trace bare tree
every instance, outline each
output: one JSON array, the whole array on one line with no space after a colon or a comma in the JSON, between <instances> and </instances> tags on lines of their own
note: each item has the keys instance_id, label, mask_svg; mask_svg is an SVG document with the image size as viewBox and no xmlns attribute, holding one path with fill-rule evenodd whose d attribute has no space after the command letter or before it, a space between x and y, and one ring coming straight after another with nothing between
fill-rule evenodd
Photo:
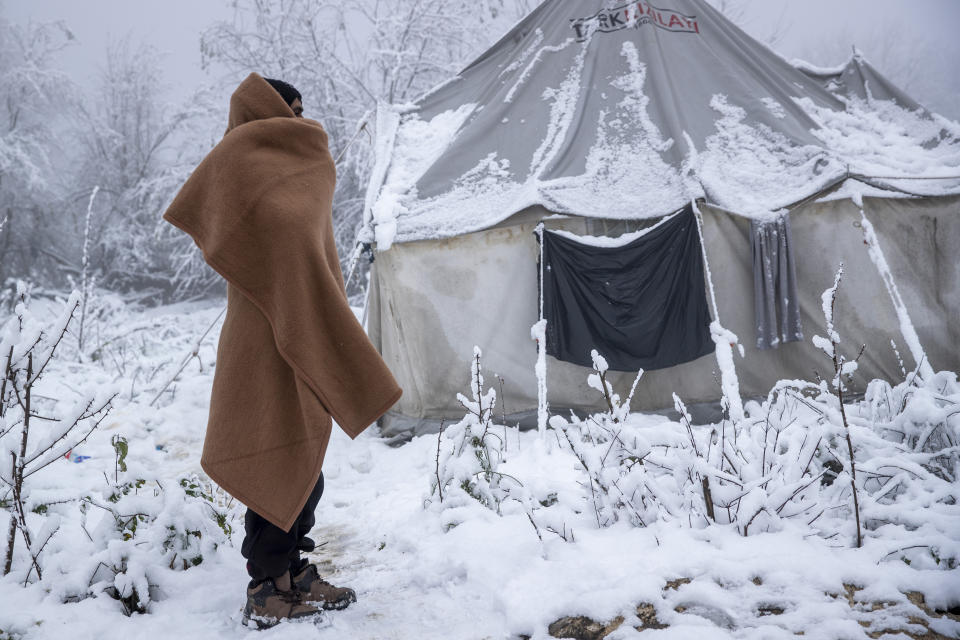
<instances>
[{"instance_id":1,"label":"bare tree","mask_svg":"<svg viewBox=\"0 0 960 640\"><path fill-rule=\"evenodd\" d=\"M296 85L303 95L308 116L320 119L330 134L331 151L336 158L354 136L359 122L376 107L377 102L406 103L455 74L471 57L477 55L531 8L530 0L346 0L338 3L325 0L236 0L233 20L215 24L203 34L201 47L205 64L220 64L240 76L254 69L269 77L279 77ZM358 142L345 153L338 169L338 183L334 201L334 226L344 271L362 215L363 197L369 174L371 145Z\"/></svg>"},{"instance_id":2,"label":"bare tree","mask_svg":"<svg viewBox=\"0 0 960 640\"><path fill-rule=\"evenodd\" d=\"M49 246L53 210L54 190L49 171L51 154L55 139L51 125L51 117L55 105L68 98L73 90L71 82L53 66L53 57L73 40L73 34L61 23L12 25L0 18L0 224L0 281L4 281L12 275L38 275L44 267L62 260Z\"/></svg>"},{"instance_id":3,"label":"bare tree","mask_svg":"<svg viewBox=\"0 0 960 640\"><path fill-rule=\"evenodd\" d=\"M84 239L73 246L84 246L84 255L73 260L85 270L73 275L88 278L87 268L93 271L100 286L121 291L151 291L167 300L173 293L204 292L217 282L216 275L193 256L189 239L168 231L161 221L161 213L199 158L201 147L193 142L193 130L210 110L202 101L191 101L184 105L166 105L163 100L162 57L151 45L135 45L127 37L109 44L99 85L91 98L80 104L72 121L72 133L79 142L75 165L81 168L72 175L67 198L73 217L74 237ZM96 184L100 186L95 206L91 212L89 194Z\"/></svg>"},{"instance_id":4,"label":"bare tree","mask_svg":"<svg viewBox=\"0 0 960 640\"><path fill-rule=\"evenodd\" d=\"M11 571L18 530L32 562L27 578L32 570L42 579L40 553L55 531L49 531L42 541L34 539L27 521L30 501L27 480L32 475L63 458L64 453L86 440L107 414L115 394L105 398L90 395L65 411L55 403L45 409L34 393L34 388L46 370L79 305L79 292L74 291L60 316L49 327L39 326L27 309L26 289L21 283L19 287L17 313L5 323L0 347L5 361L3 379L0 385L0 455L3 459L0 469L0 501L10 512L3 568L3 576Z\"/></svg>"}]
</instances>

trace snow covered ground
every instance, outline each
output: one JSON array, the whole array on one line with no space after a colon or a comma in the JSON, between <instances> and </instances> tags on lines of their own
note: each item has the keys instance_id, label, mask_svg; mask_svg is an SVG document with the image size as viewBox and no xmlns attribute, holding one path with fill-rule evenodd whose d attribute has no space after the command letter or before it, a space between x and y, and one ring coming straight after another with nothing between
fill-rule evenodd
<instances>
[{"instance_id":1,"label":"snow covered ground","mask_svg":"<svg viewBox=\"0 0 960 640\"><path fill-rule=\"evenodd\" d=\"M607 638L817 638L902 638L898 631L922 636L926 627L948 638L960 637L958 619L930 612L960 605L960 514L957 481L929 485L926 491L907 484L910 501L889 508L908 510L866 535L863 549L853 549L852 521L841 514L835 536L785 519L744 537L740 520L700 528L674 518L659 518L642 528L623 518L600 528L585 505L583 466L557 431L521 433L498 424L497 473L522 480L526 497L537 497L541 540L518 500L506 499L501 513L450 489L443 504L430 491L438 476L438 436L425 435L394 449L382 443L373 427L353 442L335 428L324 469L326 485L312 536L322 544L312 556L332 583L355 587L359 602L317 624L285 624L264 632L245 629L239 620L247 577L240 552L243 507L205 483L199 466L219 328L219 322L174 384L151 406L151 402L223 307L222 301L171 306L136 312L117 307L88 327L89 345L102 345L93 361L88 345L82 362L70 335L37 392L49 397L69 397L92 387L115 387L119 394L107 419L72 455L30 478L30 500L45 513L31 513L30 525L39 532L55 517L61 526L42 553L43 581L27 575L29 560L19 542L11 574L0 579L0 638L428 638L461 639L547 637L550 624L565 616L585 616L604 623L623 619ZM652 445L684 433L682 426L661 416L632 413L624 422ZM129 615L104 591L112 585L119 590L149 584L149 613ZM124 541L109 505L150 514ZM164 531L197 530L178 557L164 547ZM114 436L127 439L126 472L119 468ZM573 530L567 541L545 529L563 520ZM103 573L102 561L120 567L125 558L128 578ZM945 402L957 402L956 381L944 375ZM864 509L878 517L883 501L864 498ZM944 421L956 438L960 425L952 413ZM697 438L710 438L709 427L695 427ZM7 513L0 510L0 531L7 532ZM865 443L870 435L862 424L857 433ZM671 476L654 479L662 490ZM208 497L189 496L191 486ZM660 628L649 628L653 611ZM917 463L905 453L905 468ZM180 488L180 478L198 478ZM762 408L748 402L748 413Z\"/></svg>"}]
</instances>

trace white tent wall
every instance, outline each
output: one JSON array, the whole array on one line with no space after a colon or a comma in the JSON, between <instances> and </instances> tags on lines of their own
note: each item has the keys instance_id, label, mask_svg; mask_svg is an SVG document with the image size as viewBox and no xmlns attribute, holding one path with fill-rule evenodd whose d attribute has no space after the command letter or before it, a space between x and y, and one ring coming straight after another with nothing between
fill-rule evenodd
<instances>
[{"instance_id":1,"label":"white tent wall","mask_svg":"<svg viewBox=\"0 0 960 640\"><path fill-rule=\"evenodd\" d=\"M535 346L529 330L537 318L537 244L530 215L519 214L500 227L452 238L397 244L378 254L371 275L368 331L405 392L400 401L380 422L384 437L403 437L436 430L440 419L455 419L464 413L455 396L468 390L473 345L481 346L487 383L501 387L496 375L504 378L498 413L504 409L509 420L530 419L536 412ZM844 353L855 356L861 344L866 344L855 379L855 389L874 377L895 380L903 376L889 340L895 340L908 370L916 366L902 337L896 312L864 242L859 208L850 199L808 204L791 212L792 236L805 341L763 351L755 347L750 220L703 205L705 243L716 290L721 324L735 332L745 349L745 358L735 358L742 396L765 395L775 381L784 378L808 378L831 371L829 360L810 343L811 336L824 331L820 294L831 284L838 265L843 260L846 274L838 296L835 321ZM960 270L956 253L960 243L960 197L903 199L864 198L865 214L875 227L883 251L934 369L960 370ZM637 388L633 408L653 410L671 407L673 391L690 403L709 403L721 397L715 355L711 355L668 369L646 372ZM548 398L553 412L571 408L601 410L604 401L584 383L590 370L547 357ZM585 234L585 218L548 219L547 226ZM611 378L617 390L625 394L636 374L616 373Z\"/></svg>"},{"instance_id":2,"label":"white tent wall","mask_svg":"<svg viewBox=\"0 0 960 640\"><path fill-rule=\"evenodd\" d=\"M934 370L960 371L960 197L947 198L922 198L905 201L884 199L865 199L866 215L876 228L886 257L917 332ZM898 335L897 342L903 344Z\"/></svg>"}]
</instances>

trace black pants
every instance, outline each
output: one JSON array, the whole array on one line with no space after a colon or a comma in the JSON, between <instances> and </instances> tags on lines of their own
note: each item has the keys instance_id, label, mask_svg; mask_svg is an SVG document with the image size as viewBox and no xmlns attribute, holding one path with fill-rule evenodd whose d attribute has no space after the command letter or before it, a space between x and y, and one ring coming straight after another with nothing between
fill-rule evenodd
<instances>
[{"instance_id":1,"label":"black pants","mask_svg":"<svg viewBox=\"0 0 960 640\"><path fill-rule=\"evenodd\" d=\"M257 582L282 575L289 569L298 570L301 565L300 550L310 550L309 541L305 539L315 524L315 510L324 490L324 479L321 471L317 482L299 515L289 531L284 531L248 508L245 515L245 536L241 546L241 555L247 559L247 570L253 581Z\"/></svg>"}]
</instances>

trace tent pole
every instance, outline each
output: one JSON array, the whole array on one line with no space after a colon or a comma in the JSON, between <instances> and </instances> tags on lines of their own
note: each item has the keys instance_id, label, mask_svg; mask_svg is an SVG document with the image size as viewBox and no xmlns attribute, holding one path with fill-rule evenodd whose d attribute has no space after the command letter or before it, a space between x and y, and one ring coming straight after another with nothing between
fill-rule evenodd
<instances>
[{"instance_id":1,"label":"tent pole","mask_svg":"<svg viewBox=\"0 0 960 640\"><path fill-rule=\"evenodd\" d=\"M348 274L344 282L344 288L348 287L351 281L363 249L363 245L358 238L351 256L349 265Z\"/></svg>"},{"instance_id":2,"label":"tent pole","mask_svg":"<svg viewBox=\"0 0 960 640\"><path fill-rule=\"evenodd\" d=\"M546 431L548 415L547 387L546 382L546 356L545 349L547 321L544 317L543 291L544 287L544 226L542 220L536 227L534 233L538 236L539 244L539 261L538 320L531 328L531 338L537 342L537 361L535 367L538 389L538 428L539 436L542 441L546 439Z\"/></svg>"},{"instance_id":3,"label":"tent pole","mask_svg":"<svg viewBox=\"0 0 960 640\"><path fill-rule=\"evenodd\" d=\"M745 418L739 388L739 383L735 368L733 353L733 346L737 345L743 358L743 347L738 342L738 337L731 331L723 327L720 322L715 290L703 235L703 225L702 216L695 199L691 199L691 203L695 216L700 241L706 279L708 285L713 313L713 321L710 326L711 337L715 344L715 355L720 371L722 392L727 404L728 413L735 426Z\"/></svg>"}]
</instances>

